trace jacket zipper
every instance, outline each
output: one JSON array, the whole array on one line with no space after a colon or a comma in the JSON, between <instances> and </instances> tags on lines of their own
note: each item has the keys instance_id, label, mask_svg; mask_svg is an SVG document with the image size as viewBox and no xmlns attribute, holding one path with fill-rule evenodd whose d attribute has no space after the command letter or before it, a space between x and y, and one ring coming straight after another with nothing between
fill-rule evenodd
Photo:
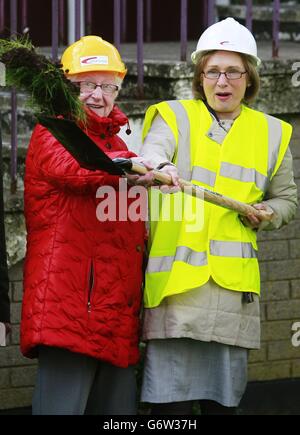
<instances>
[{"instance_id":1,"label":"jacket zipper","mask_svg":"<svg viewBox=\"0 0 300 435\"><path fill-rule=\"evenodd\" d=\"M89 274L89 279L88 296L88 300L87 305L88 313L92 312L91 311L91 297L94 285L94 266L92 261L91 264Z\"/></svg>"}]
</instances>

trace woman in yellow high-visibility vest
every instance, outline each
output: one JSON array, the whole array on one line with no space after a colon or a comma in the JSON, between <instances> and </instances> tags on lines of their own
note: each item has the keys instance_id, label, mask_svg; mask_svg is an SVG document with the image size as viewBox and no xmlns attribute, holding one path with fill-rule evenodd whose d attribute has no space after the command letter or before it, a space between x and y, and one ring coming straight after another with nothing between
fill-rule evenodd
<instances>
[{"instance_id":1,"label":"woman in yellow high-visibility vest","mask_svg":"<svg viewBox=\"0 0 300 435\"><path fill-rule=\"evenodd\" d=\"M188 214L176 220L175 212L188 199L180 192L167 196L152 188L151 209L152 217L149 244L149 259L146 274L143 339L147 342L141 401L152 403L152 414L190 414L194 401L200 401L201 412L205 414L234 414L247 384L247 361L248 349L257 349L260 345L259 295L260 289L256 235L257 229L278 229L293 218L297 205L297 191L293 178L292 157L288 147L292 129L289 124L248 107L259 91L259 79L257 68L260 62L254 37L246 28L230 17L209 27L200 38L192 59L196 65L193 83L194 99L163 102L150 107L147 112L144 125L144 142L141 155L154 166L171 175L175 186L179 176L201 186L274 213L272 221L266 225L253 215L243 220L234 212L200 201L203 206L197 209L197 200L193 198L192 210L196 210L195 218L203 217L191 227ZM168 219L163 219L163 214L168 207L174 208ZM152 201L155 197L161 201L159 211ZM137 182L146 184L150 180L142 177ZM153 219L153 211L159 217Z\"/></svg>"}]
</instances>

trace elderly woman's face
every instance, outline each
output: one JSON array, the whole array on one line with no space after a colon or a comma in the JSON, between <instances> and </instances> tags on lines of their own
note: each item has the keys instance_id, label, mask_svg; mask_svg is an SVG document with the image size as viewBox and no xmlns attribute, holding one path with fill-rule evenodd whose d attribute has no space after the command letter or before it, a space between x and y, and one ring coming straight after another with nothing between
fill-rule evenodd
<instances>
[{"instance_id":1,"label":"elderly woman's face","mask_svg":"<svg viewBox=\"0 0 300 435\"><path fill-rule=\"evenodd\" d=\"M119 86L116 79L116 74L111 72L88 72L84 73L81 73L76 76L76 82L80 82L80 99L85 105L99 116L106 117L109 115L113 108L115 100L118 94L118 90ZM102 85L96 87L94 85Z\"/></svg>"},{"instance_id":2,"label":"elderly woman's face","mask_svg":"<svg viewBox=\"0 0 300 435\"><path fill-rule=\"evenodd\" d=\"M238 53L226 51L218 51L209 57L204 67L202 77L202 83L205 95L208 103L215 111L218 115L220 119L233 119L240 114L241 107L241 102L244 97L247 85L248 79L242 59ZM217 77L218 73L225 73L229 74L226 78L225 74L221 74L218 78L212 78L215 76Z\"/></svg>"}]
</instances>

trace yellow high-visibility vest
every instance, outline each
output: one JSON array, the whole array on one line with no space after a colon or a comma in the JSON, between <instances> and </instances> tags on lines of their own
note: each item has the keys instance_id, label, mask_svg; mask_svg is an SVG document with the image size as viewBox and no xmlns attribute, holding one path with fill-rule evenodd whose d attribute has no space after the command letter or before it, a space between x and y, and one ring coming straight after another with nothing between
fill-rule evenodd
<instances>
[{"instance_id":1,"label":"yellow high-visibility vest","mask_svg":"<svg viewBox=\"0 0 300 435\"><path fill-rule=\"evenodd\" d=\"M181 193L170 195L161 194L159 190L154 188L150 195L150 211L151 217L149 247L149 260L146 272L145 291L145 306L151 308L159 305L163 298L204 285L211 278L223 288L239 291L260 293L260 278L257 257L257 243L256 232L242 224L237 213L214 205ZM212 123L212 118L202 100L175 100L161 103L151 106L146 113L143 132L145 138L157 113L161 115L172 131L177 146L173 161L178 167L180 177L187 179L200 186L249 204L257 203L262 200L272 178L279 168L289 143L293 128L287 123L268 115L243 106L241 113L234 123L221 146L206 135Z\"/></svg>"}]
</instances>

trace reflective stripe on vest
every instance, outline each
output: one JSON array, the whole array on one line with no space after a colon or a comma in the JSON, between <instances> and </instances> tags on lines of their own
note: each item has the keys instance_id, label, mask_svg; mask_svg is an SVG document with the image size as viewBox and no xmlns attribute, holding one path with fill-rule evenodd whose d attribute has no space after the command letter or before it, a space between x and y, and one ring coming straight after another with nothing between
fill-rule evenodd
<instances>
[{"instance_id":1,"label":"reflective stripe on vest","mask_svg":"<svg viewBox=\"0 0 300 435\"><path fill-rule=\"evenodd\" d=\"M255 168L247 168L237 165L226 162L222 162L220 172L221 176L233 179L244 182L253 182L261 191L265 192L268 182L268 178L254 169Z\"/></svg>"},{"instance_id":2,"label":"reflective stripe on vest","mask_svg":"<svg viewBox=\"0 0 300 435\"><path fill-rule=\"evenodd\" d=\"M276 165L280 148L282 137L282 127L281 122L277 119L269 115L265 114L268 124L268 178L270 182L270 180Z\"/></svg>"},{"instance_id":3,"label":"reflective stripe on vest","mask_svg":"<svg viewBox=\"0 0 300 435\"><path fill-rule=\"evenodd\" d=\"M228 257L251 258L257 258L257 252L253 248L251 243L246 242L242 242L222 241L210 240L210 251L211 255L217 256Z\"/></svg>"},{"instance_id":4,"label":"reflective stripe on vest","mask_svg":"<svg viewBox=\"0 0 300 435\"><path fill-rule=\"evenodd\" d=\"M206 252L197 252L187 247L183 246L178 246L176 250L175 256L150 257L148 263L147 269L147 273L163 272L172 270L171 269L174 261L181 261L193 266L202 266L207 264L207 256Z\"/></svg>"},{"instance_id":5,"label":"reflective stripe on vest","mask_svg":"<svg viewBox=\"0 0 300 435\"><path fill-rule=\"evenodd\" d=\"M202 266L207 264L207 256L206 252L197 252L184 246L177 247L175 256L150 257L147 268L147 273L167 272L171 270L174 261L180 261L193 266ZM246 258L257 258L257 254L250 243L246 242L240 242L222 241L210 240L210 254L216 256Z\"/></svg>"},{"instance_id":6,"label":"reflective stripe on vest","mask_svg":"<svg viewBox=\"0 0 300 435\"><path fill-rule=\"evenodd\" d=\"M178 128L178 137L177 160L177 167L180 177L189 181L191 180L191 173L190 140L190 122L186 111L182 105L179 101L166 101L175 114Z\"/></svg>"},{"instance_id":7,"label":"reflective stripe on vest","mask_svg":"<svg viewBox=\"0 0 300 435\"><path fill-rule=\"evenodd\" d=\"M197 166L194 166L192 170L192 174L191 179L194 180L204 183L212 187L214 187L216 179L216 173L205 168Z\"/></svg>"},{"instance_id":8,"label":"reflective stripe on vest","mask_svg":"<svg viewBox=\"0 0 300 435\"><path fill-rule=\"evenodd\" d=\"M266 192L268 186L275 168L279 153L282 135L282 126L280 120L264 113L268 124L268 160L267 177L253 168L247 168L226 162L222 162L220 171L220 175L224 177L234 179L243 182L253 182L261 191ZM166 102L173 111L176 117L179 133L178 137L177 164L179 175L187 180L195 180L206 184L214 188L216 178L216 173L205 168L195 166L190 170L191 165L190 146L190 122L186 111L180 102L175 100Z\"/></svg>"},{"instance_id":9,"label":"reflective stripe on vest","mask_svg":"<svg viewBox=\"0 0 300 435\"><path fill-rule=\"evenodd\" d=\"M180 176L188 181L195 180L206 184L214 188L216 177L216 173L209 170L203 167L195 166L190 170L191 166L190 147L190 121L186 111L182 105L179 101L167 101L167 103L173 111L176 117L177 124L179 133L178 136L177 161L177 166L178 172Z\"/></svg>"}]
</instances>

